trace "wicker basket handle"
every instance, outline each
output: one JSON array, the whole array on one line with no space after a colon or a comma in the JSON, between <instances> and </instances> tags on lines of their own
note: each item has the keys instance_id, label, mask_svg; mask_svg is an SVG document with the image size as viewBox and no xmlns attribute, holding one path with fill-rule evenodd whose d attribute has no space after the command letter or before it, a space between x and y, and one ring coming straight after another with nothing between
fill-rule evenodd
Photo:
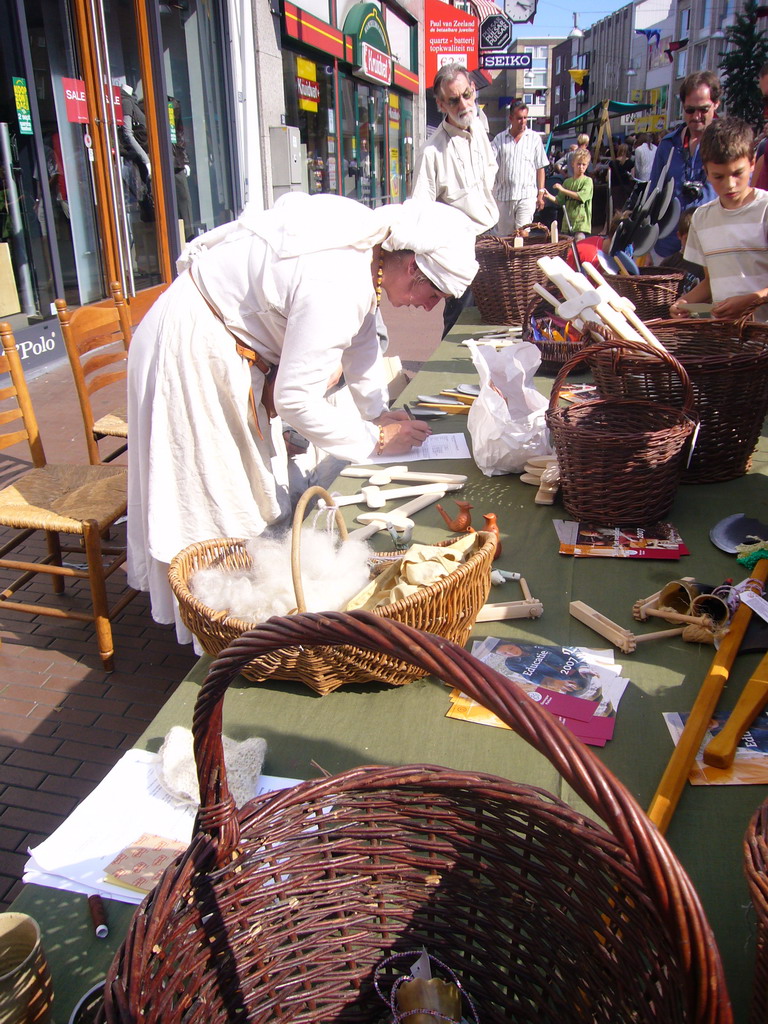
<instances>
[{"instance_id":1,"label":"wicker basket handle","mask_svg":"<svg viewBox=\"0 0 768 1024\"><path fill-rule=\"evenodd\" d=\"M531 222L516 229L513 237L526 237L523 233L532 229L536 229L545 232L547 241L551 236L551 231L548 226L540 222Z\"/></svg>"},{"instance_id":2,"label":"wicker basket handle","mask_svg":"<svg viewBox=\"0 0 768 1024\"><path fill-rule=\"evenodd\" d=\"M590 325L591 333L600 335L603 340L584 347L564 363L557 375L551 389L549 411L555 411L562 387L569 373L593 355L610 348L618 350L624 349L639 354L655 356L668 364L680 377L683 387L684 394L682 410L686 417L695 423L698 419L695 408L695 397L689 376L683 365L666 349L656 349L644 342L632 341L618 338L611 332L596 329L594 325Z\"/></svg>"},{"instance_id":3,"label":"wicker basket handle","mask_svg":"<svg viewBox=\"0 0 768 1024\"><path fill-rule=\"evenodd\" d=\"M298 611L306 612L306 603L301 576L300 549L301 534L305 511L310 501L315 497L321 497L328 506L334 506L333 497L323 488L319 486L314 486L307 489L300 497L295 508L292 526L291 571ZM348 531L338 506L335 510L335 520L342 542L348 539Z\"/></svg>"}]
</instances>

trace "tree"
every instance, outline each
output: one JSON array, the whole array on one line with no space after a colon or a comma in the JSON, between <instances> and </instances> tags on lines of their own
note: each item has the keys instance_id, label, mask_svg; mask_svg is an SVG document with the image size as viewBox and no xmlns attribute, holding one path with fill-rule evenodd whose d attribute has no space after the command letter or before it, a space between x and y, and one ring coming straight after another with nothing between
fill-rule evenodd
<instances>
[{"instance_id":1,"label":"tree","mask_svg":"<svg viewBox=\"0 0 768 1024\"><path fill-rule=\"evenodd\" d=\"M768 38L765 33L757 30L757 13L760 6L756 0L746 0L743 11L736 16L735 23L727 28L725 34L728 46L727 52L721 51L719 68L724 81L724 97L727 114L741 118L751 124L757 133L762 131L764 122L763 109L763 99L758 86L759 71L768 60Z\"/></svg>"}]
</instances>

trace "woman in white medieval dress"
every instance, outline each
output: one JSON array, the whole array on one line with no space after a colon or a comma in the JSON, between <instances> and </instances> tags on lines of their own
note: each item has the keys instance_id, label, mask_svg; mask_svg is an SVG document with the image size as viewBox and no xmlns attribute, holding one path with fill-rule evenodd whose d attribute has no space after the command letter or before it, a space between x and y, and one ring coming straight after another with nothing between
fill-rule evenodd
<instances>
[{"instance_id":1,"label":"woman in white medieval dress","mask_svg":"<svg viewBox=\"0 0 768 1024\"><path fill-rule=\"evenodd\" d=\"M180 275L143 319L132 340L129 353L128 408L129 423L128 578L131 586L150 591L153 617L160 622L176 622L180 641L191 639L179 619L167 576L170 559L189 544L218 537L256 538L270 525L289 521L292 499L284 432L290 427L321 452L340 460L364 461L376 454L402 455L423 442L430 431L426 424L389 411L375 317L382 289L393 304L432 308L442 297L462 295L475 276L474 233L466 216L446 205L413 201L372 210L342 196L287 194L269 212L246 209L239 219L193 241L179 260ZM341 406L329 401L328 388L341 367L353 401Z\"/></svg>"}]
</instances>

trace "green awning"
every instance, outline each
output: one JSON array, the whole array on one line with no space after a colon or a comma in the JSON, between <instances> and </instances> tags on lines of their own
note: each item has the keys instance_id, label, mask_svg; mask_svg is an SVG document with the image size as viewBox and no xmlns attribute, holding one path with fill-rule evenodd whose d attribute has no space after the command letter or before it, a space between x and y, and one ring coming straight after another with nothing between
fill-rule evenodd
<instances>
[{"instance_id":1,"label":"green awning","mask_svg":"<svg viewBox=\"0 0 768 1024\"><path fill-rule=\"evenodd\" d=\"M595 104L575 117L565 122L560 123L553 128L553 133L557 133L566 128L584 123L590 120L598 120L603 107L604 101ZM616 117L631 113L649 110L653 108L653 104L642 104L608 100L607 105L608 117Z\"/></svg>"}]
</instances>

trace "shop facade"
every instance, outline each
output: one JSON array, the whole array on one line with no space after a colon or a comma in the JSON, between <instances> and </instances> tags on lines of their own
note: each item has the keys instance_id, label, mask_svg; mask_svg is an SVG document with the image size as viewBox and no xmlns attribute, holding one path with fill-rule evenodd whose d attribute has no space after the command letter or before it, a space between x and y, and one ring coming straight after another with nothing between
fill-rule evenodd
<instances>
[{"instance_id":1,"label":"shop facade","mask_svg":"<svg viewBox=\"0 0 768 1024\"><path fill-rule=\"evenodd\" d=\"M410 188L414 154L414 105L419 93L418 55L419 37L417 17L397 3L346 3L331 11L331 0L305 0L312 10L302 9L285 0L281 13L281 42L286 124L298 128L299 172L287 187L312 193L331 193L346 196L373 207L390 202L402 202Z\"/></svg>"},{"instance_id":2,"label":"shop facade","mask_svg":"<svg viewBox=\"0 0 768 1024\"><path fill-rule=\"evenodd\" d=\"M10 19L0 45L0 319L11 321L26 371L36 371L65 357L53 302L63 297L71 307L109 300L111 282L118 282L128 298L174 278L176 257L186 241L236 217L249 200L267 208L287 189L347 195L371 206L404 199L409 190L419 118L419 0L384 0L379 4L329 0L303 0L310 10L279 0L5 0Z\"/></svg>"},{"instance_id":3,"label":"shop facade","mask_svg":"<svg viewBox=\"0 0 768 1024\"><path fill-rule=\"evenodd\" d=\"M6 0L10 19L0 45L0 174L2 178L0 229L0 318L11 321L26 368L63 356L52 303L63 296L71 307L107 300L114 280L128 297L172 278L175 259L185 241L234 217L242 207L246 167L258 173L259 162L244 150L235 87L254 60L244 38L235 52L229 42L233 17L250 26L250 3L242 10L223 0Z\"/></svg>"}]
</instances>

